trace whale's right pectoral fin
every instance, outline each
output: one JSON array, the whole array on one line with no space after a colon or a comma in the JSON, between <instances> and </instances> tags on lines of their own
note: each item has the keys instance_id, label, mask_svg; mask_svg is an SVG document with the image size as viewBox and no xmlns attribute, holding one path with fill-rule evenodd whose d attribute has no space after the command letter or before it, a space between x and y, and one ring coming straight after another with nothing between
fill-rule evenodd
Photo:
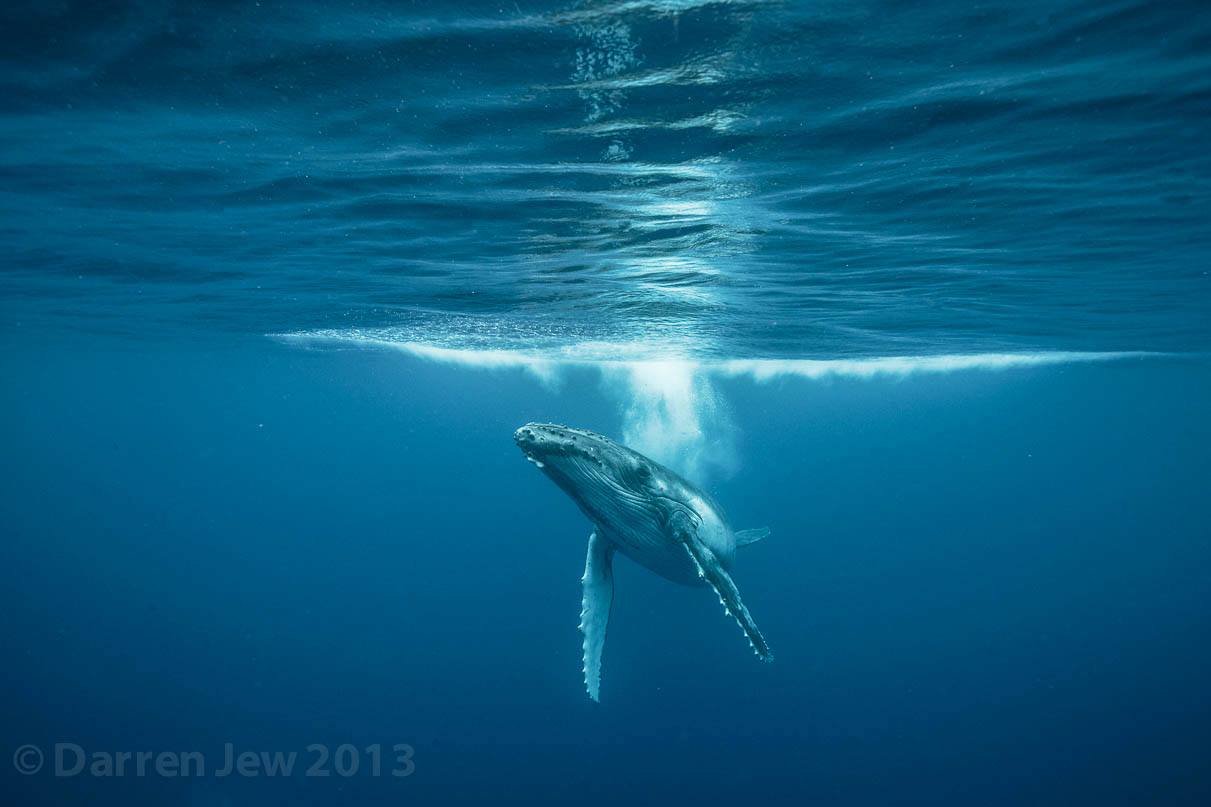
<instances>
[{"instance_id":1,"label":"whale's right pectoral fin","mask_svg":"<svg viewBox=\"0 0 1211 807\"><path fill-rule=\"evenodd\" d=\"M583 666L585 685L589 696L595 701L599 700L600 673L602 653L612 604L613 590L612 559L615 550L612 542L595 531L589 538L585 572L582 578L583 592L581 619L579 628L584 635L583 648Z\"/></svg>"},{"instance_id":2,"label":"whale's right pectoral fin","mask_svg":"<svg viewBox=\"0 0 1211 807\"><path fill-rule=\"evenodd\" d=\"M718 596L726 612L735 618L748 639L756 655L763 661L773 661L773 656L767 643L741 598L735 583L711 550L698 539L695 528L689 520L679 514L674 514L670 524L676 537L683 543L700 577L710 584Z\"/></svg>"}]
</instances>

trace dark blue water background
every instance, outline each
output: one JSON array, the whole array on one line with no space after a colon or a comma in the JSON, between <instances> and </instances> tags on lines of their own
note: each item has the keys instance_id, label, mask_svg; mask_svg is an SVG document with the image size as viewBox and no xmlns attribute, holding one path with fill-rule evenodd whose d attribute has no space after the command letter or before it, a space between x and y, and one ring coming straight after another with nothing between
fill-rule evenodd
<instances>
[{"instance_id":1,"label":"dark blue water background","mask_svg":"<svg viewBox=\"0 0 1211 807\"><path fill-rule=\"evenodd\" d=\"M1204 804L1211 801L1211 421L1211 150L1211 16L1203 3L508 3L15 3L0 8L0 534L0 783L5 803L161 805L370 804ZM621 560L599 705L583 694L577 622L588 522L514 448L509 434L526 420L561 420L623 438L700 479L740 528L769 525L773 536L741 553L734 576L778 660L762 666L708 592L677 587ZM255 750L303 753L309 743L414 746L411 777L20 776L8 759L18 746L59 742L103 752Z\"/></svg>"}]
</instances>

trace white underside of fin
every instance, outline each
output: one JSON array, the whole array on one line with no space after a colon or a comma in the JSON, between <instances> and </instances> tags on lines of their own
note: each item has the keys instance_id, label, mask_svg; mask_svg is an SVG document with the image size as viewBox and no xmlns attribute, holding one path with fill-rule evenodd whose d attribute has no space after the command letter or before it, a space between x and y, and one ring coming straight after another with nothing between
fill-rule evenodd
<instances>
[{"instance_id":1,"label":"white underside of fin","mask_svg":"<svg viewBox=\"0 0 1211 807\"><path fill-rule=\"evenodd\" d=\"M613 544L596 531L589 537L585 571L582 580L583 590L581 618L579 628L584 635L583 648L583 666L585 686L590 697L595 701L599 701L599 692L602 655L612 603L613 591L612 559L614 552Z\"/></svg>"}]
</instances>

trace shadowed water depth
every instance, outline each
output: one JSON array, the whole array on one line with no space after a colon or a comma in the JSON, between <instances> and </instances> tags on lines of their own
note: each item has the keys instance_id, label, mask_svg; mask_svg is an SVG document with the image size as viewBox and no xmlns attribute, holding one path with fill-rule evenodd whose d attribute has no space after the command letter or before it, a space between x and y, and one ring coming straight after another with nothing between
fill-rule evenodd
<instances>
[{"instance_id":1,"label":"shadowed water depth","mask_svg":"<svg viewBox=\"0 0 1211 807\"><path fill-rule=\"evenodd\" d=\"M922 3L593 0L586 2L63 2L0 7L0 420L6 463L0 493L0 788L4 804L243 805L1184 804L1211 804L1211 498L1211 15L1203 2ZM520 455L511 436L523 423L562 423L602 434L675 471L722 525L771 528L761 543L679 539L700 554L655 566L710 576L711 587L678 587L621 556L605 574L585 554L594 524ZM770 664L758 664L717 601L736 616ZM655 532L627 547L639 558L668 548Z\"/></svg>"}]
</instances>

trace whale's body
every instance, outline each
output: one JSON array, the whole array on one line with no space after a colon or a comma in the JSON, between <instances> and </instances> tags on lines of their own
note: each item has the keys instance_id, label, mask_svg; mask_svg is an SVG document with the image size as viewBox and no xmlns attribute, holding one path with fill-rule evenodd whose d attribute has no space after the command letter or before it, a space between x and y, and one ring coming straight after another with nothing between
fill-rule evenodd
<instances>
[{"instance_id":1,"label":"whale's body","mask_svg":"<svg viewBox=\"0 0 1211 807\"><path fill-rule=\"evenodd\" d=\"M744 605L729 573L738 547L762 538L768 530L731 531L717 503L707 494L671 470L633 450L593 432L558 425L530 423L518 429L513 437L525 455L573 499L595 528L590 536L583 585L581 629L584 634L584 667L586 687L591 698L598 700L601 656L613 595L612 558L617 551L668 580L687 585L709 585L715 590L727 612L736 618L760 659L772 660L769 648Z\"/></svg>"}]
</instances>

